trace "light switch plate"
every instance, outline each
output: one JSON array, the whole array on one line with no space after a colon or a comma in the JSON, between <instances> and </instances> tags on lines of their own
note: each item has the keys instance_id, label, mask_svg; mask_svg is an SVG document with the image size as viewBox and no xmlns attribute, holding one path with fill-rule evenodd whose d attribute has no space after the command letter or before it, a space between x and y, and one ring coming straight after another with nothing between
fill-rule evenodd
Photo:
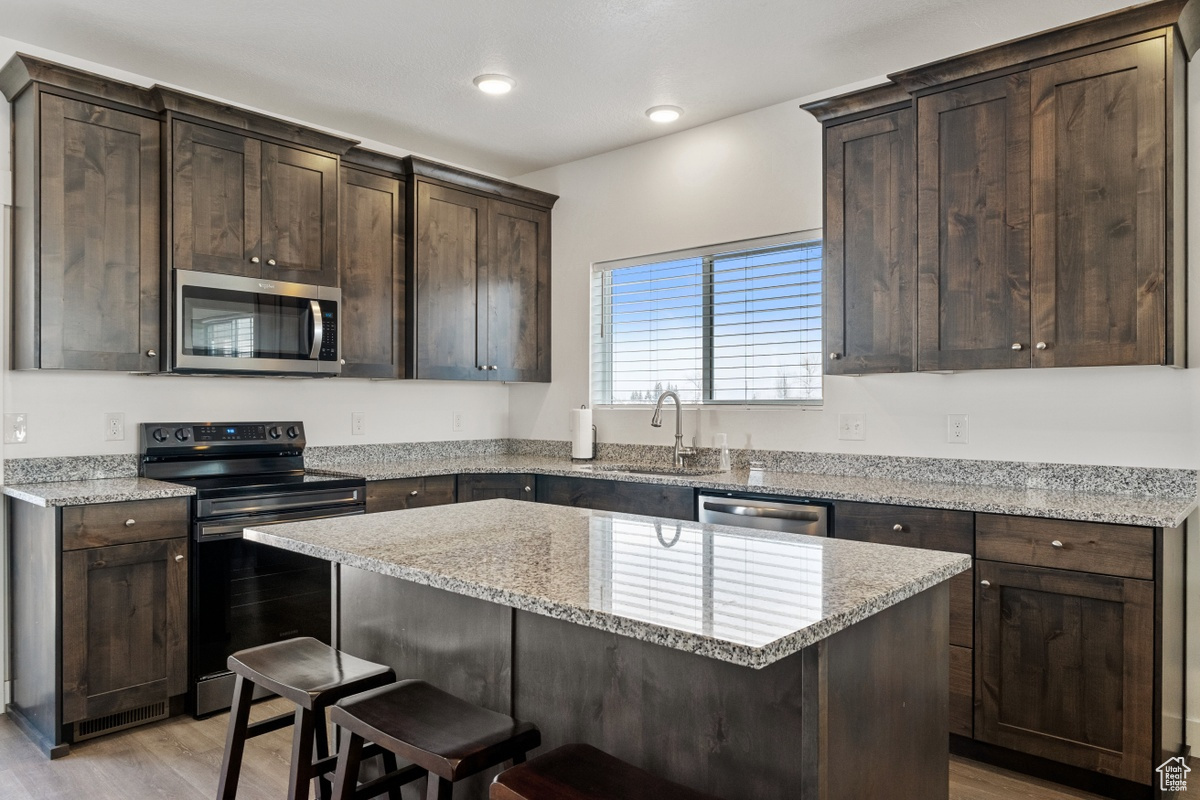
<instances>
[{"instance_id":1,"label":"light switch plate","mask_svg":"<svg viewBox=\"0 0 1200 800\"><path fill-rule=\"evenodd\" d=\"M839 429L839 440L845 440L860 441L865 440L865 424L864 415L860 413L844 413L838 415Z\"/></svg>"},{"instance_id":2,"label":"light switch plate","mask_svg":"<svg viewBox=\"0 0 1200 800\"><path fill-rule=\"evenodd\" d=\"M17 444L26 442L27 438L27 413L4 413L4 432L3 441L7 444Z\"/></svg>"}]
</instances>

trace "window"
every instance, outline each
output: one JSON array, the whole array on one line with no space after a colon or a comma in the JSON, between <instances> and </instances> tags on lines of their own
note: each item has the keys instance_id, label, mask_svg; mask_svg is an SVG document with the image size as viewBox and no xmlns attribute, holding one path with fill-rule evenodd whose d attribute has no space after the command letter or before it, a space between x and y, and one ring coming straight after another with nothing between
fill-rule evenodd
<instances>
[{"instance_id":1,"label":"window","mask_svg":"<svg viewBox=\"0 0 1200 800\"><path fill-rule=\"evenodd\" d=\"M594 265L592 296L592 397L594 405L653 403L664 390L675 390L684 403L821 403L822 394L822 247L815 231L657 256Z\"/></svg>"}]
</instances>

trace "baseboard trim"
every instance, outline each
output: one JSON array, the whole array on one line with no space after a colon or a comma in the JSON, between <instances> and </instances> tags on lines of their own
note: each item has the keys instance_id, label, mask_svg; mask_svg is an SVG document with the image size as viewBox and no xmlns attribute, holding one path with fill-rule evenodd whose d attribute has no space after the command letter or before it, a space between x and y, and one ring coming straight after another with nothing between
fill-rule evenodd
<instances>
[{"instance_id":1,"label":"baseboard trim","mask_svg":"<svg viewBox=\"0 0 1200 800\"><path fill-rule=\"evenodd\" d=\"M68 755L70 750L70 745L66 743L55 744L47 738L12 704L6 704L5 708L8 715L17 726L49 759L53 760Z\"/></svg>"},{"instance_id":2,"label":"baseboard trim","mask_svg":"<svg viewBox=\"0 0 1200 800\"><path fill-rule=\"evenodd\" d=\"M953 754L1116 800L1151 800L1154 795L1154 787L1140 784L1000 747L951 734L949 751Z\"/></svg>"}]
</instances>

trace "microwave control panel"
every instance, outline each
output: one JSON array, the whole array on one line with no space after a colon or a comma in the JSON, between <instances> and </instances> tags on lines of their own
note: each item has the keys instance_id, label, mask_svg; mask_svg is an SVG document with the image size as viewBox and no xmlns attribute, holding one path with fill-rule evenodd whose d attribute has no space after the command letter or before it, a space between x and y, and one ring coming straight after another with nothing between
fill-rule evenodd
<instances>
[{"instance_id":1,"label":"microwave control panel","mask_svg":"<svg viewBox=\"0 0 1200 800\"><path fill-rule=\"evenodd\" d=\"M322 341L318 358L322 361L338 361L338 303L322 303L321 308Z\"/></svg>"}]
</instances>

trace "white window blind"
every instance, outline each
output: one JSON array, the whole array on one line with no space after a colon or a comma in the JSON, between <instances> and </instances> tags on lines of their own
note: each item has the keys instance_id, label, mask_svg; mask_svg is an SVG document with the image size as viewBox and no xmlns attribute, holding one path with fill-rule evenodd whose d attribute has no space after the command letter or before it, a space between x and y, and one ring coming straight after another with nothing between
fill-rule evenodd
<instances>
[{"instance_id":1,"label":"white window blind","mask_svg":"<svg viewBox=\"0 0 1200 800\"><path fill-rule=\"evenodd\" d=\"M593 276L592 338L592 396L596 405L651 403L665 390L675 390L685 403L820 403L822 386L821 355L822 247L816 236L793 235L629 261L596 264Z\"/></svg>"}]
</instances>

